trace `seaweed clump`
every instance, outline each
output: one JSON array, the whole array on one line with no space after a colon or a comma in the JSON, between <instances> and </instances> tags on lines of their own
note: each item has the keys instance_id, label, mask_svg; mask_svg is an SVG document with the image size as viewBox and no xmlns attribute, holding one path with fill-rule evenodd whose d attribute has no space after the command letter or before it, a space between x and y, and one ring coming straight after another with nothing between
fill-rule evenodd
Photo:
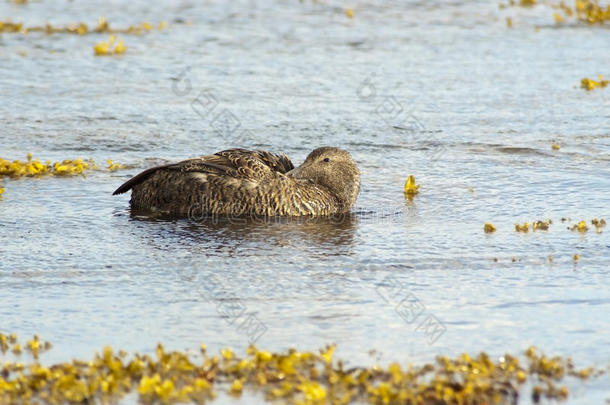
<instances>
[{"instance_id":1,"label":"seaweed clump","mask_svg":"<svg viewBox=\"0 0 610 405\"><path fill-rule=\"evenodd\" d=\"M26 161L17 160L9 161L0 157L0 177L7 176L12 178L29 177L40 177L49 175L54 176L67 176L82 175L89 170L100 170L93 159L67 159L52 163L47 159L44 163L37 159L33 159L32 154L28 153ZM111 160L107 160L108 164L107 170L112 171L120 170L129 167L126 165L116 163Z\"/></svg>"},{"instance_id":2,"label":"seaweed clump","mask_svg":"<svg viewBox=\"0 0 610 405\"><path fill-rule=\"evenodd\" d=\"M178 351L166 351L163 345L158 345L154 356L136 354L132 355L106 347L91 360L78 360L46 366L37 361L39 354L51 347L49 342L44 343L36 336L22 347L15 335L0 334L0 351L19 357L25 349L35 360L29 363L7 361L0 367L0 403L90 403L115 401L136 390L143 404L192 402L201 404L217 396L216 387L230 395L239 396L248 388L263 395L267 401L292 404L343 404L354 403L389 404L457 404L517 403L525 382L532 382L531 396L536 403L541 399L564 399L568 397L568 388L558 384L567 376L585 379L602 373L592 368L577 370L570 359L545 356L532 346L521 359L509 354L493 359L485 352L473 357L465 353L455 358L440 356L432 363L421 366L390 364L386 369L378 366L346 368L341 360L333 360L335 346L328 346L318 352L302 352L292 349L280 354L249 347L245 356L239 357L230 349L222 349L219 355L209 356L203 344L199 355Z\"/></svg>"}]
</instances>

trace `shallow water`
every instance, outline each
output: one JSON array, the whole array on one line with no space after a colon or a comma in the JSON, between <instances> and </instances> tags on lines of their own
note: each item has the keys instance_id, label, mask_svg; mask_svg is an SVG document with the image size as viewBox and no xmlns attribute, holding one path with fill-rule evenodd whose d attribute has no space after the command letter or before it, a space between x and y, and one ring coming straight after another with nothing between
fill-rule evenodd
<instances>
[{"instance_id":1,"label":"shallow water","mask_svg":"<svg viewBox=\"0 0 610 405\"><path fill-rule=\"evenodd\" d=\"M102 13L117 28L148 21L169 21L168 29L141 36L120 36L129 48L123 57L93 57L92 46L105 35L0 35L0 157L23 160L27 151L42 159L93 158L99 163L108 158L134 166L129 170L91 172L85 177L2 180L6 190L0 203L1 330L25 337L37 333L55 344L48 361L87 358L104 345L148 353L161 340L168 348L195 349L203 340L212 351L227 346L242 350L254 339L259 347L275 351L293 347L312 350L337 342L337 355L354 364L431 361L437 354L520 352L532 344L551 354L572 356L578 366L610 364L610 241L608 232L579 234L565 229L580 219L610 218L610 89L587 92L579 88L580 78L610 73L610 36L607 28L553 25L551 8L499 10L495 2L357 2L354 19L347 19L341 3L217 2L130 2L126 5L92 1L80 4L44 1L21 6L0 2L0 15L32 25L86 21L91 27ZM225 221L156 220L129 215L128 195L110 196L118 185L147 166L237 146L267 149L288 154L298 165L312 148L332 144L350 150L362 171L362 191L352 216L342 221L327 220L232 223ZM570 403L600 403L608 398L608 375L590 383L572 382ZM397 300L415 296L424 308L420 318L408 324L395 310ZM229 308L255 316L262 328L250 330L222 317ZM514 233L514 223L553 218L549 231ZM422 190L411 202L401 192L408 174L414 174ZM418 326L426 318L443 326L434 333ZM489 220L499 229L489 236L481 228ZM515 28L506 28L505 16L512 16Z\"/></svg>"}]
</instances>

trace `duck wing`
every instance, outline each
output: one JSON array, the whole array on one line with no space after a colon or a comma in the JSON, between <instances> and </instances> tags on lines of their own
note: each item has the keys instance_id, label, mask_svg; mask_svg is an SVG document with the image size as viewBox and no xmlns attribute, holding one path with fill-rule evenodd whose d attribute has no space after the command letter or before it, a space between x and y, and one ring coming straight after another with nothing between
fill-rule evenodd
<instances>
[{"instance_id":1,"label":"duck wing","mask_svg":"<svg viewBox=\"0 0 610 405\"><path fill-rule=\"evenodd\" d=\"M284 174L293 169L294 167L291 161L284 155L277 155L261 150L252 151L241 149L231 149L216 153L215 155L217 162L212 162L228 168L227 174L233 177L255 180L262 180L276 172Z\"/></svg>"},{"instance_id":2,"label":"duck wing","mask_svg":"<svg viewBox=\"0 0 610 405\"><path fill-rule=\"evenodd\" d=\"M126 182L114 191L113 195L124 193L146 180L157 171L162 170L179 171L184 173L195 172L225 176L242 179L257 180L263 180L277 173L286 173L294 168L289 158L284 155L277 155L261 150L229 149L210 155L185 160L180 162L154 167L143 171Z\"/></svg>"}]
</instances>

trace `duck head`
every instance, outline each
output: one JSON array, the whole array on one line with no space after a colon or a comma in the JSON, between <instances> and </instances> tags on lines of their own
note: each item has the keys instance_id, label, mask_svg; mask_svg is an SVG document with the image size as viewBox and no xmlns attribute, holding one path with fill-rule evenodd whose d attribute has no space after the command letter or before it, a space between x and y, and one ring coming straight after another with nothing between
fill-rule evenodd
<instances>
[{"instance_id":1,"label":"duck head","mask_svg":"<svg viewBox=\"0 0 610 405\"><path fill-rule=\"evenodd\" d=\"M341 205L343 213L349 211L356 201L360 188L360 176L358 168L351 156L350 153L342 149L334 147L321 147L312 151L301 165L287 173L287 175L298 179L307 180L324 187L332 193Z\"/></svg>"}]
</instances>

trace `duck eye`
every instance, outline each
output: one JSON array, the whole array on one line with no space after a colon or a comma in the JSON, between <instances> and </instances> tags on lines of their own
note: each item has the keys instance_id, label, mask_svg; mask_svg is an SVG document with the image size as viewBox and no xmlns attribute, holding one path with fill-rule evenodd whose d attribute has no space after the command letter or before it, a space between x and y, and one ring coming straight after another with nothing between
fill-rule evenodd
<instances>
[{"instance_id":1,"label":"duck eye","mask_svg":"<svg viewBox=\"0 0 610 405\"><path fill-rule=\"evenodd\" d=\"M330 160L328 157L323 160L325 162L330 162Z\"/></svg>"}]
</instances>

